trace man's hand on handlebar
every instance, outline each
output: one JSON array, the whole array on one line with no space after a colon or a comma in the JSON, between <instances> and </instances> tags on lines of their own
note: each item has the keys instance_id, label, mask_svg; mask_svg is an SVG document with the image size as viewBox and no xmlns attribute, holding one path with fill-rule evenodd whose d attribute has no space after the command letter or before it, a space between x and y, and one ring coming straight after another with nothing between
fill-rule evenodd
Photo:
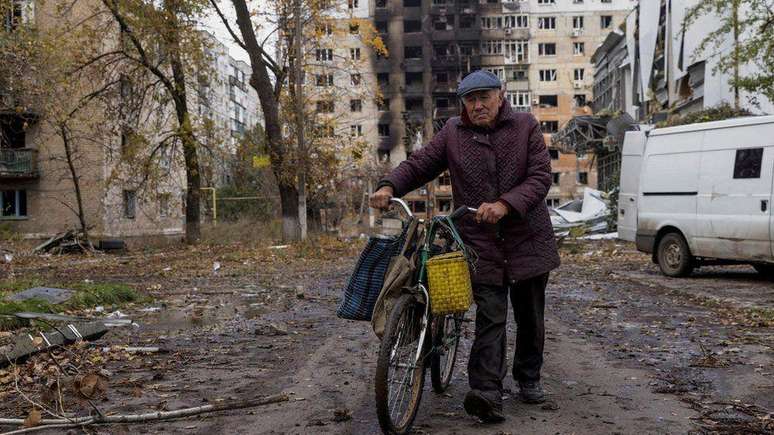
<instances>
[{"instance_id":1,"label":"man's hand on handlebar","mask_svg":"<svg viewBox=\"0 0 774 435\"><path fill-rule=\"evenodd\" d=\"M502 202L495 202L493 203L484 203L480 205L476 213L475 219L477 223L482 223L495 224L508 213L508 209Z\"/></svg>"},{"instance_id":2,"label":"man's hand on handlebar","mask_svg":"<svg viewBox=\"0 0 774 435\"><path fill-rule=\"evenodd\" d=\"M392 187L388 186L383 186L371 195L369 199L369 203L372 208L380 209L383 210L388 208L390 203L390 199L393 198L394 193Z\"/></svg>"}]
</instances>

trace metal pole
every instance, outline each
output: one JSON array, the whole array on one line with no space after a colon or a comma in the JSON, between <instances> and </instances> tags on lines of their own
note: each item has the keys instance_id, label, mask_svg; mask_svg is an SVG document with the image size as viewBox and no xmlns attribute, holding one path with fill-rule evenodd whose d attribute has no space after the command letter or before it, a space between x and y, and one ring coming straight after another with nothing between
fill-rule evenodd
<instances>
[{"instance_id":1,"label":"metal pole","mask_svg":"<svg viewBox=\"0 0 774 435\"><path fill-rule=\"evenodd\" d=\"M302 79L303 73L302 58L302 22L301 15L302 11L301 0L295 0L294 25L295 64L294 65L296 104L296 129L300 167L298 179L298 200L300 235L301 240L306 240L307 236L307 209L306 186L306 172L307 168L306 161L306 150L304 138L304 108Z\"/></svg>"},{"instance_id":2,"label":"metal pole","mask_svg":"<svg viewBox=\"0 0 774 435\"><path fill-rule=\"evenodd\" d=\"M210 190L211 192L212 216L212 222L215 227L217 224L217 193L215 188L213 187L201 187L200 190Z\"/></svg>"}]
</instances>

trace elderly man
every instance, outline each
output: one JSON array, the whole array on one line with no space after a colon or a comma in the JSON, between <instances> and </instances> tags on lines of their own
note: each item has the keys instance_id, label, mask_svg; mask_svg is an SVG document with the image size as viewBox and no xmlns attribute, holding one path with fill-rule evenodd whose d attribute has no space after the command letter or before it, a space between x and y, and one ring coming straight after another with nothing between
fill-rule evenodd
<instances>
[{"instance_id":1,"label":"elderly man","mask_svg":"<svg viewBox=\"0 0 774 435\"><path fill-rule=\"evenodd\" d=\"M520 388L520 398L527 403L539 403L545 401L539 374L543 363L545 290L549 272L560 264L545 198L552 182L549 154L537 121L531 114L516 112L504 98L501 81L488 71L477 71L466 76L459 85L457 94L465 105L460 117L451 118L426 146L412 155L381 181L370 202L373 207L386 208L392 196L400 197L432 180L446 170L450 172L455 206L478 207L477 214L464 216L458 224L464 242L477 252L479 259L473 270L474 297L476 304L475 336L468 367L470 390L465 397L464 406L466 411L486 422L503 422L502 401L503 381L507 373L506 352L506 325L509 293L517 327L516 346L512 373Z\"/></svg>"}]
</instances>

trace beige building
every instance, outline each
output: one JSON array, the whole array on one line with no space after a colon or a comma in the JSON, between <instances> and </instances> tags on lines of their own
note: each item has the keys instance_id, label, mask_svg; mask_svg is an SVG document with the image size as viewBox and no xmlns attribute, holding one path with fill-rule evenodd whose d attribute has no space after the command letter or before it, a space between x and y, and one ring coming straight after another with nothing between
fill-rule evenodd
<instances>
[{"instance_id":1,"label":"beige building","mask_svg":"<svg viewBox=\"0 0 774 435\"><path fill-rule=\"evenodd\" d=\"M186 184L181 147L166 139L175 122L170 106L135 104L141 97L142 83L133 83L119 69L113 77L84 77L75 94L85 95L113 79L119 84L109 98L89 106L69 123L70 160L54 115L76 104L68 99L69 95L53 102L25 104L31 108L28 112L20 113L14 109L27 96L15 94L2 85L13 78L0 81L0 225L29 238L45 238L69 229L80 228L76 195L69 163L73 164L79 182L85 217L93 242L108 239L120 239L129 243L160 243L172 240L181 240L184 235L184 208ZM21 26L34 26L39 29L53 28L63 23L56 4L48 2L23 3L15 2L22 12L12 26L7 23L4 31L12 32ZM72 19L85 15L93 4L79 3L69 12ZM148 151L147 144L157 144L152 153ZM197 88L191 85L188 92L195 93ZM116 29L115 42L120 41ZM109 31L105 40L110 41Z\"/></svg>"},{"instance_id":2,"label":"beige building","mask_svg":"<svg viewBox=\"0 0 774 435\"><path fill-rule=\"evenodd\" d=\"M594 72L591 58L595 50L605 39L608 34L620 25L637 2L629 0L532 0L530 6L531 26L531 66L529 75L532 111L540 122L552 158L553 184L547 200L550 205L555 206L574 198L582 197L585 186L596 188L597 178L593 155L579 156L561 153L551 145L551 134L556 132L575 115L591 114L590 104L592 99Z\"/></svg>"}]
</instances>

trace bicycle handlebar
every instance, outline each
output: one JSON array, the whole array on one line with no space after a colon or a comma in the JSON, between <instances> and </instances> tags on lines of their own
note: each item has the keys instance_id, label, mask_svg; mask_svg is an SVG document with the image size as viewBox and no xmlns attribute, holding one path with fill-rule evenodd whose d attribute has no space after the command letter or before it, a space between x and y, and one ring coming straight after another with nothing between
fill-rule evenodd
<instances>
[{"instance_id":1,"label":"bicycle handlebar","mask_svg":"<svg viewBox=\"0 0 774 435\"><path fill-rule=\"evenodd\" d=\"M414 217L414 216L406 202L399 198L393 198L390 198L390 203L395 203L399 205L407 215L410 218Z\"/></svg>"},{"instance_id":2,"label":"bicycle handlebar","mask_svg":"<svg viewBox=\"0 0 774 435\"><path fill-rule=\"evenodd\" d=\"M462 206L458 208L455 211L449 215L449 219L453 220L463 216L464 215L468 213L475 213L479 210L477 208Z\"/></svg>"}]
</instances>

